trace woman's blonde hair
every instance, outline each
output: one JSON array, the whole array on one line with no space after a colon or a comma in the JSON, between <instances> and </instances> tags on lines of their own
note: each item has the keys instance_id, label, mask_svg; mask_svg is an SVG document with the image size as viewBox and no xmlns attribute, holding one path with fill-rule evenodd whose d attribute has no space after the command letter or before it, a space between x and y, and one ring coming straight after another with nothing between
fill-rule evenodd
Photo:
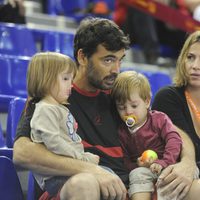
<instances>
[{"instance_id":1,"label":"woman's blonde hair","mask_svg":"<svg viewBox=\"0 0 200 200\"><path fill-rule=\"evenodd\" d=\"M200 31L196 31L189 35L189 36L186 40L184 44L180 54L178 58L176 68L176 72L174 78L174 82L175 86L181 87L182 86L186 86L188 82L188 74L186 70L186 66L185 65L189 50L192 44L193 45L195 43L200 42Z\"/></svg>"},{"instance_id":2,"label":"woman's blonde hair","mask_svg":"<svg viewBox=\"0 0 200 200\"><path fill-rule=\"evenodd\" d=\"M126 99L130 100L131 94L134 90L138 90L139 94L139 95L144 101L146 100L150 100L151 98L151 88L148 79L142 74L135 71L124 71L126 72L121 72L118 76L115 81L114 86L111 92L111 95L114 100L119 102L124 103L128 100Z\"/></svg>"},{"instance_id":3,"label":"woman's blonde hair","mask_svg":"<svg viewBox=\"0 0 200 200\"><path fill-rule=\"evenodd\" d=\"M50 91L55 84L57 84L57 80L58 74L64 71L65 69L69 73L76 73L77 67L71 58L65 55L59 53L53 52L42 52L34 55L29 63L27 74L27 85L28 95L32 98L39 98L41 99L47 95L50 94Z\"/></svg>"}]
</instances>

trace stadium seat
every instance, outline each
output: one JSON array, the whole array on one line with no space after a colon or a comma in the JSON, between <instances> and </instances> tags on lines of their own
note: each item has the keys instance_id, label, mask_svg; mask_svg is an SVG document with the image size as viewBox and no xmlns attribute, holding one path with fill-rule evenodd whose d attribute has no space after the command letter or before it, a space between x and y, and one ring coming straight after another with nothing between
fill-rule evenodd
<instances>
[{"instance_id":1,"label":"stadium seat","mask_svg":"<svg viewBox=\"0 0 200 200\"><path fill-rule=\"evenodd\" d=\"M18 176L14 165L11 159L8 158L4 156L0 156L0 193L1 199L8 200L22 200L24 199L22 190Z\"/></svg>"},{"instance_id":2,"label":"stadium seat","mask_svg":"<svg viewBox=\"0 0 200 200\"><path fill-rule=\"evenodd\" d=\"M27 200L33 200L41 198L39 197L45 192L43 191L42 191L34 178L34 177L31 171L30 170L28 177L28 187L27 196Z\"/></svg>"},{"instance_id":3,"label":"stadium seat","mask_svg":"<svg viewBox=\"0 0 200 200\"><path fill-rule=\"evenodd\" d=\"M162 72L155 72L151 74L150 80L151 88L153 96L152 97L152 102L155 95L158 91L161 88L165 86L170 85L172 84L172 80L170 76L169 75L169 74Z\"/></svg>"},{"instance_id":4,"label":"stadium seat","mask_svg":"<svg viewBox=\"0 0 200 200\"><path fill-rule=\"evenodd\" d=\"M10 59L11 73L9 78L10 78L9 82L10 80L11 89L9 95L12 95L26 98L27 97L26 82L26 77L28 66L29 60L30 62L30 57L13 57L11 58Z\"/></svg>"},{"instance_id":5,"label":"stadium seat","mask_svg":"<svg viewBox=\"0 0 200 200\"><path fill-rule=\"evenodd\" d=\"M12 148L13 146L14 141L16 133L17 126L22 112L25 106L26 100L25 98L15 97L17 98L12 99L9 106L7 122L6 139L6 143L7 147Z\"/></svg>"},{"instance_id":6,"label":"stadium seat","mask_svg":"<svg viewBox=\"0 0 200 200\"><path fill-rule=\"evenodd\" d=\"M63 0L59 0L61 1L61 5L64 13L66 15L64 16L72 17L74 19L78 22L83 19L83 18L87 16L87 12L86 14L85 12L90 2L90 0L75 0L77 1L71 0L67 0L69 1Z\"/></svg>"},{"instance_id":7,"label":"stadium seat","mask_svg":"<svg viewBox=\"0 0 200 200\"><path fill-rule=\"evenodd\" d=\"M73 57L73 44L74 34L70 33L60 32L52 32L54 31L50 32L45 33L45 34L42 46L43 46L42 49L44 51L55 51L61 53L62 53L71 57L72 59Z\"/></svg>"},{"instance_id":8,"label":"stadium seat","mask_svg":"<svg viewBox=\"0 0 200 200\"><path fill-rule=\"evenodd\" d=\"M33 36L31 32L26 26L22 25L18 25L10 23L0 23L0 54L12 55L19 56L31 56L36 53L36 46L34 41Z\"/></svg>"},{"instance_id":9,"label":"stadium seat","mask_svg":"<svg viewBox=\"0 0 200 200\"><path fill-rule=\"evenodd\" d=\"M14 98L17 96L22 97L27 97L26 84L26 76L28 65L28 63L30 59L30 57L13 56L9 56L0 54L0 105L0 112L7 112L8 110L9 102Z\"/></svg>"},{"instance_id":10,"label":"stadium seat","mask_svg":"<svg viewBox=\"0 0 200 200\"><path fill-rule=\"evenodd\" d=\"M63 9L61 4L61 0L47 0L46 7L47 13L50 15L59 15L63 14Z\"/></svg>"},{"instance_id":11,"label":"stadium seat","mask_svg":"<svg viewBox=\"0 0 200 200\"><path fill-rule=\"evenodd\" d=\"M3 133L1 126L0 124L0 156L5 156L11 159L12 159L13 155L13 149L11 148L7 148L5 139Z\"/></svg>"},{"instance_id":12,"label":"stadium seat","mask_svg":"<svg viewBox=\"0 0 200 200\"><path fill-rule=\"evenodd\" d=\"M38 45L40 49L40 51L53 51L57 52L62 53L71 57L72 59L73 57L73 46L74 34L73 30L69 30L69 32L53 31L42 30L36 29L32 29L32 31L34 38L35 41Z\"/></svg>"},{"instance_id":13,"label":"stadium seat","mask_svg":"<svg viewBox=\"0 0 200 200\"><path fill-rule=\"evenodd\" d=\"M5 147L5 139L3 133L3 131L0 123L0 148Z\"/></svg>"}]
</instances>

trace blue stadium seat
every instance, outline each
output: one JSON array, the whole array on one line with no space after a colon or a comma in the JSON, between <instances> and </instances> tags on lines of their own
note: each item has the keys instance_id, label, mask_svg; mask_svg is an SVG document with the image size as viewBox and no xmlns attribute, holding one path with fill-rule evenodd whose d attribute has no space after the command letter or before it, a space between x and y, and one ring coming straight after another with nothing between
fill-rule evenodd
<instances>
[{"instance_id":1,"label":"blue stadium seat","mask_svg":"<svg viewBox=\"0 0 200 200\"><path fill-rule=\"evenodd\" d=\"M32 32L33 32L34 40L38 43L41 48L41 51L53 51L57 52L62 53L71 57L72 59L73 57L73 47L74 33L72 32L68 32L50 31L35 29L33 29Z\"/></svg>"},{"instance_id":2,"label":"blue stadium seat","mask_svg":"<svg viewBox=\"0 0 200 200\"><path fill-rule=\"evenodd\" d=\"M9 106L7 122L6 139L6 143L7 147L12 148L13 146L14 141L16 133L17 126L22 112L25 106L26 100L25 98L15 97L17 98L12 99Z\"/></svg>"},{"instance_id":3,"label":"blue stadium seat","mask_svg":"<svg viewBox=\"0 0 200 200\"><path fill-rule=\"evenodd\" d=\"M18 25L10 23L0 23L0 54L14 55L17 56L31 56L36 53L36 45L34 41L33 36L31 32L26 26L22 25Z\"/></svg>"},{"instance_id":4,"label":"blue stadium seat","mask_svg":"<svg viewBox=\"0 0 200 200\"><path fill-rule=\"evenodd\" d=\"M74 34L70 33L58 32L47 32L44 39L43 46L43 51L55 51L61 53L62 53L71 57L72 59L73 57L73 44Z\"/></svg>"},{"instance_id":5,"label":"blue stadium seat","mask_svg":"<svg viewBox=\"0 0 200 200\"><path fill-rule=\"evenodd\" d=\"M170 76L169 75L169 74L162 72L155 72L151 75L150 80L150 82L153 96L152 97L152 102L155 95L158 91L161 88L165 86L170 85L172 84L172 80Z\"/></svg>"},{"instance_id":6,"label":"blue stadium seat","mask_svg":"<svg viewBox=\"0 0 200 200\"><path fill-rule=\"evenodd\" d=\"M8 56L0 54L0 112L7 112L8 110L9 102L14 98L17 96L23 97L27 97L26 84L26 76L28 65L28 63L30 59L30 57L12 56Z\"/></svg>"},{"instance_id":7,"label":"blue stadium seat","mask_svg":"<svg viewBox=\"0 0 200 200\"><path fill-rule=\"evenodd\" d=\"M5 139L3 133L1 126L0 124L0 156L5 156L11 159L12 159L13 155L13 149L11 148L7 148Z\"/></svg>"},{"instance_id":8,"label":"blue stadium seat","mask_svg":"<svg viewBox=\"0 0 200 200\"><path fill-rule=\"evenodd\" d=\"M27 196L27 200L35 200L35 185L36 183L34 178L32 172L29 172L28 181L28 187Z\"/></svg>"},{"instance_id":9,"label":"blue stadium seat","mask_svg":"<svg viewBox=\"0 0 200 200\"><path fill-rule=\"evenodd\" d=\"M10 89L10 78L11 70L10 61L8 57L3 57L5 56L0 55L0 73L1 71L0 76L0 94L6 94Z\"/></svg>"},{"instance_id":10,"label":"blue stadium seat","mask_svg":"<svg viewBox=\"0 0 200 200\"><path fill-rule=\"evenodd\" d=\"M0 148L7 146L5 144L5 139L3 133L3 131L0 123Z\"/></svg>"},{"instance_id":11,"label":"blue stadium seat","mask_svg":"<svg viewBox=\"0 0 200 200\"><path fill-rule=\"evenodd\" d=\"M8 158L4 156L0 156L0 193L1 199L8 200L22 200L24 199L22 190L18 176L14 165L11 159Z\"/></svg>"},{"instance_id":12,"label":"blue stadium seat","mask_svg":"<svg viewBox=\"0 0 200 200\"><path fill-rule=\"evenodd\" d=\"M63 9L61 4L61 0L47 0L46 7L47 13L50 15L58 15L63 14Z\"/></svg>"},{"instance_id":13,"label":"blue stadium seat","mask_svg":"<svg viewBox=\"0 0 200 200\"><path fill-rule=\"evenodd\" d=\"M47 13L50 15L64 15L73 19L77 21L78 22L88 15L83 12L88 6L88 4L91 0L55 0L48 0L47 3Z\"/></svg>"},{"instance_id":14,"label":"blue stadium seat","mask_svg":"<svg viewBox=\"0 0 200 200\"><path fill-rule=\"evenodd\" d=\"M74 14L78 14L78 12L85 10L88 6L88 4L92 1L90 0L75 0L77 1L71 0L67 0L69 1L64 0L60 0L61 2L61 4L65 13L66 16L69 16Z\"/></svg>"},{"instance_id":15,"label":"blue stadium seat","mask_svg":"<svg viewBox=\"0 0 200 200\"><path fill-rule=\"evenodd\" d=\"M29 60L30 62L30 57L14 57L10 58L11 73L9 78L10 78L11 89L9 95L12 95L26 98L27 97L26 82L26 77L28 66Z\"/></svg>"}]
</instances>

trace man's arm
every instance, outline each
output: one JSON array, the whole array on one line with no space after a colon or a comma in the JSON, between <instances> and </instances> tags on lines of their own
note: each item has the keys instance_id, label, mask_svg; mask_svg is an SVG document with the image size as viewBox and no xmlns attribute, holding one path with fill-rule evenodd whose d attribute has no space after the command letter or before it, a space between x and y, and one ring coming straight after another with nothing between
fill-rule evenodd
<instances>
[{"instance_id":1,"label":"man's arm","mask_svg":"<svg viewBox=\"0 0 200 200\"><path fill-rule=\"evenodd\" d=\"M192 142L186 133L177 127L177 130L181 137L183 141L182 149L181 154L181 160L179 163L170 166L165 169L160 176L157 183L158 187L160 187L164 186L162 194L164 195L168 195L169 199L170 198L176 197L178 193L180 199L184 197L187 193L189 190L193 180L194 174L196 169L195 154L194 146Z\"/></svg>"},{"instance_id":2,"label":"man's arm","mask_svg":"<svg viewBox=\"0 0 200 200\"><path fill-rule=\"evenodd\" d=\"M99 167L91 163L68 157L58 155L51 152L43 145L41 144L34 143L27 137L20 137L15 141L14 146L14 150L13 157L14 163L18 165L38 173L46 175L59 176L70 176L74 175L78 173L90 173L94 172L95 173L97 172Z\"/></svg>"},{"instance_id":3,"label":"man's arm","mask_svg":"<svg viewBox=\"0 0 200 200\"><path fill-rule=\"evenodd\" d=\"M116 199L120 199L125 200L127 191L125 187L121 180L118 176L114 175L97 165L87 162L79 160L58 155L54 154L47 150L44 145L40 144L33 143L28 137L20 137L15 141L14 146L14 152L13 159L15 164L25 167L35 172L46 175L59 176L71 176L80 173L88 173L93 174L98 181L102 196L104 196L106 200L110 197L116 197Z\"/></svg>"}]
</instances>

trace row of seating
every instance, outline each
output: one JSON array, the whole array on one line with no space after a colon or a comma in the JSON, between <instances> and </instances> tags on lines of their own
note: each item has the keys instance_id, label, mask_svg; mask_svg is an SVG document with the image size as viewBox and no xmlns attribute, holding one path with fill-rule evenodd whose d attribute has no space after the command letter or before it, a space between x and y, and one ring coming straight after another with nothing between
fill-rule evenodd
<instances>
[{"instance_id":1,"label":"row of seating","mask_svg":"<svg viewBox=\"0 0 200 200\"><path fill-rule=\"evenodd\" d=\"M23 25L19 25L8 23L0 23L0 86L0 112L7 112L10 100L17 96L23 97L27 98L26 85L26 75L28 64L31 58L36 52L43 51L53 51L62 53L68 55L73 58L73 42L74 34L72 31L68 33L35 29L29 29Z\"/></svg>"},{"instance_id":2,"label":"row of seating","mask_svg":"<svg viewBox=\"0 0 200 200\"><path fill-rule=\"evenodd\" d=\"M115 1L116 0L75 0L77 1L71 0L48 0L46 6L47 4L47 13L50 15L64 15L72 18L78 22L83 19L83 18L88 16L91 15L86 12L84 12L88 10L89 6L91 3L95 4L101 2L102 2L107 6L108 10L112 12L114 11ZM112 18L112 16L108 15L106 15L103 17Z\"/></svg>"},{"instance_id":3,"label":"row of seating","mask_svg":"<svg viewBox=\"0 0 200 200\"><path fill-rule=\"evenodd\" d=\"M27 97L26 86L26 76L28 64L30 57L15 56L1 55L0 56L0 112L6 112L8 111L9 103L14 97L18 96L26 98Z\"/></svg>"},{"instance_id":4,"label":"row of seating","mask_svg":"<svg viewBox=\"0 0 200 200\"><path fill-rule=\"evenodd\" d=\"M0 189L1 199L8 200L25 200L22 188L20 182L17 172L16 168L13 162L9 157L3 156L0 155ZM27 200L35 200L34 195L34 179L32 174L30 171L28 179L28 187Z\"/></svg>"},{"instance_id":5,"label":"row of seating","mask_svg":"<svg viewBox=\"0 0 200 200\"><path fill-rule=\"evenodd\" d=\"M0 23L0 54L6 55L23 56L29 56L29 57L33 56L36 52L41 51L54 51L69 55L69 56L73 57L73 45L74 31L69 29L69 32L53 31L37 29L31 29L24 25L20 25L9 23Z\"/></svg>"},{"instance_id":6,"label":"row of seating","mask_svg":"<svg viewBox=\"0 0 200 200\"><path fill-rule=\"evenodd\" d=\"M13 145L16 133L17 125L20 117L25 105L26 99L24 98L16 97L10 101L8 115L7 124L6 137L4 137L2 129L0 124L0 180L0 191L1 197L2 199L11 200L24 200L24 196L17 173L15 166L12 160L13 156ZM26 200L35 200L35 181L31 172L29 172L28 183L27 196Z\"/></svg>"},{"instance_id":7,"label":"row of seating","mask_svg":"<svg viewBox=\"0 0 200 200\"><path fill-rule=\"evenodd\" d=\"M16 97L10 101L9 106L7 121L6 135L4 138L3 132L0 126L0 148L9 148L13 148L13 145L16 133L17 127L21 114L24 109L26 101L26 98ZM1 152L1 149L0 150ZM12 159L12 156L11 157Z\"/></svg>"}]
</instances>

